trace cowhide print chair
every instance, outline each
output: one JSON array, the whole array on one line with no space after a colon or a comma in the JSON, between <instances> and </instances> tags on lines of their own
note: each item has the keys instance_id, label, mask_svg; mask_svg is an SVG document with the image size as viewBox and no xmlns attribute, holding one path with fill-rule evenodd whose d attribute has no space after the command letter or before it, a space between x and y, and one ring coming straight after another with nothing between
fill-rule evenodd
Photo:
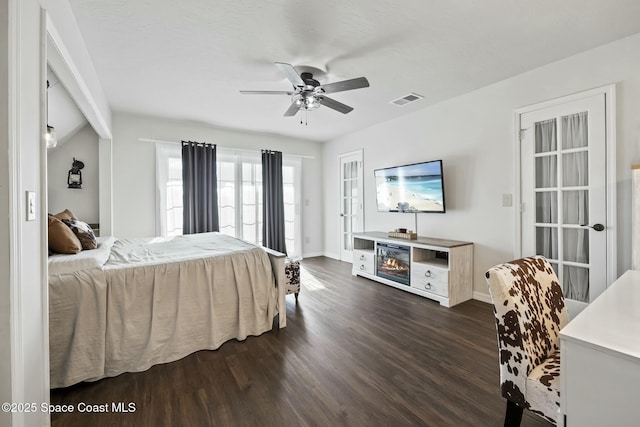
<instances>
[{"instance_id":1,"label":"cowhide print chair","mask_svg":"<svg viewBox=\"0 0 640 427\"><path fill-rule=\"evenodd\" d=\"M300 261L287 259L285 262L285 278L286 286L285 290L287 295L292 293L295 294L296 303L297 303L300 290Z\"/></svg>"},{"instance_id":2,"label":"cowhide print chair","mask_svg":"<svg viewBox=\"0 0 640 427\"><path fill-rule=\"evenodd\" d=\"M560 354L559 331L568 321L568 315L559 281L549 262L543 256L534 256L513 261L493 267L485 273L494 309L497 330L500 365L501 394L507 399L505 426L519 426L525 408L556 424L560 399Z\"/></svg>"}]
</instances>

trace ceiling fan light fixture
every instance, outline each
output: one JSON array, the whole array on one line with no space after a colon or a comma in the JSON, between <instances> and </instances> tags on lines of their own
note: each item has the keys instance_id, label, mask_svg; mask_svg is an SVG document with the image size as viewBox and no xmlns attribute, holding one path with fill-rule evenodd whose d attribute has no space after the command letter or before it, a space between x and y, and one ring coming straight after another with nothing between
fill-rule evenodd
<instances>
[{"instance_id":1,"label":"ceiling fan light fixture","mask_svg":"<svg viewBox=\"0 0 640 427\"><path fill-rule=\"evenodd\" d=\"M303 108L308 111L310 110L314 110L320 107L320 103L318 99L314 95L310 95L305 97L304 98L304 104Z\"/></svg>"}]
</instances>

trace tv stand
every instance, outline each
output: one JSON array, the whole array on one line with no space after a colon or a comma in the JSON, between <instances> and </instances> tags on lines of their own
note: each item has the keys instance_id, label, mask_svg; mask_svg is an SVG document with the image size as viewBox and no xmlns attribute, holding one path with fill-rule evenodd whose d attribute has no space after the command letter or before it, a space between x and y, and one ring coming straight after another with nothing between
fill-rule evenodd
<instances>
[{"instance_id":1,"label":"tv stand","mask_svg":"<svg viewBox=\"0 0 640 427\"><path fill-rule=\"evenodd\" d=\"M450 307L472 298L473 286L472 274L473 268L473 243L451 240L422 237L412 240L388 237L388 233L380 232L353 233L353 262L352 275L363 277L418 295L437 301L445 307ZM409 248L409 263L408 284L378 275L380 257L379 244L381 248L386 248L389 244Z\"/></svg>"}]
</instances>

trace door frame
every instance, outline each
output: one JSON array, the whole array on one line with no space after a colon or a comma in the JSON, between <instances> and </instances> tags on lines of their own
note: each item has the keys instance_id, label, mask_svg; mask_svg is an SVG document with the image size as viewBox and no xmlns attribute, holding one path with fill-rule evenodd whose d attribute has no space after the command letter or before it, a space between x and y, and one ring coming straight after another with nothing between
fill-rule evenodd
<instances>
[{"instance_id":1,"label":"door frame","mask_svg":"<svg viewBox=\"0 0 640 427\"><path fill-rule=\"evenodd\" d=\"M338 205L340 213L342 213L342 190L343 183L342 180L342 158L355 155L359 155L361 164L359 170L359 177L361 180L359 187L363 188L360 195L359 195L361 207L361 214L359 218L359 222L362 227L362 231L364 231L364 155L364 150L361 148L355 150L339 154L338 157L339 182L338 195ZM340 246L338 254L339 259L346 262L352 262L352 259L348 260L343 259L343 221L342 217L340 217L339 226L339 238Z\"/></svg>"},{"instance_id":2,"label":"door frame","mask_svg":"<svg viewBox=\"0 0 640 427\"><path fill-rule=\"evenodd\" d=\"M514 166L514 222L515 226L514 235L514 257L519 259L522 255L522 226L521 215L522 205L521 182L521 116L534 111L576 101L596 95L604 94L605 102L605 134L606 138L605 145L607 158L605 163L606 175L606 222L608 230L606 248L607 257L606 264L606 282L607 287L617 279L617 208L616 204L617 196L616 151L616 117L615 108L616 84L610 84L581 92L545 101L516 109L513 116Z\"/></svg>"}]
</instances>

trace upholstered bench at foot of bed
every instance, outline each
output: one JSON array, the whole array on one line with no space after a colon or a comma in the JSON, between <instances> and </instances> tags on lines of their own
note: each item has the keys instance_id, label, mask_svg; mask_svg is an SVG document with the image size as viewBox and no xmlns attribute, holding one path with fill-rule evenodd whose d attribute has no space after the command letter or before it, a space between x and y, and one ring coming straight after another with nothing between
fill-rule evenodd
<instances>
[{"instance_id":1,"label":"upholstered bench at foot of bed","mask_svg":"<svg viewBox=\"0 0 640 427\"><path fill-rule=\"evenodd\" d=\"M296 302L298 301L298 297L300 290L300 261L287 259L285 262L285 274L286 294L295 294Z\"/></svg>"}]
</instances>

